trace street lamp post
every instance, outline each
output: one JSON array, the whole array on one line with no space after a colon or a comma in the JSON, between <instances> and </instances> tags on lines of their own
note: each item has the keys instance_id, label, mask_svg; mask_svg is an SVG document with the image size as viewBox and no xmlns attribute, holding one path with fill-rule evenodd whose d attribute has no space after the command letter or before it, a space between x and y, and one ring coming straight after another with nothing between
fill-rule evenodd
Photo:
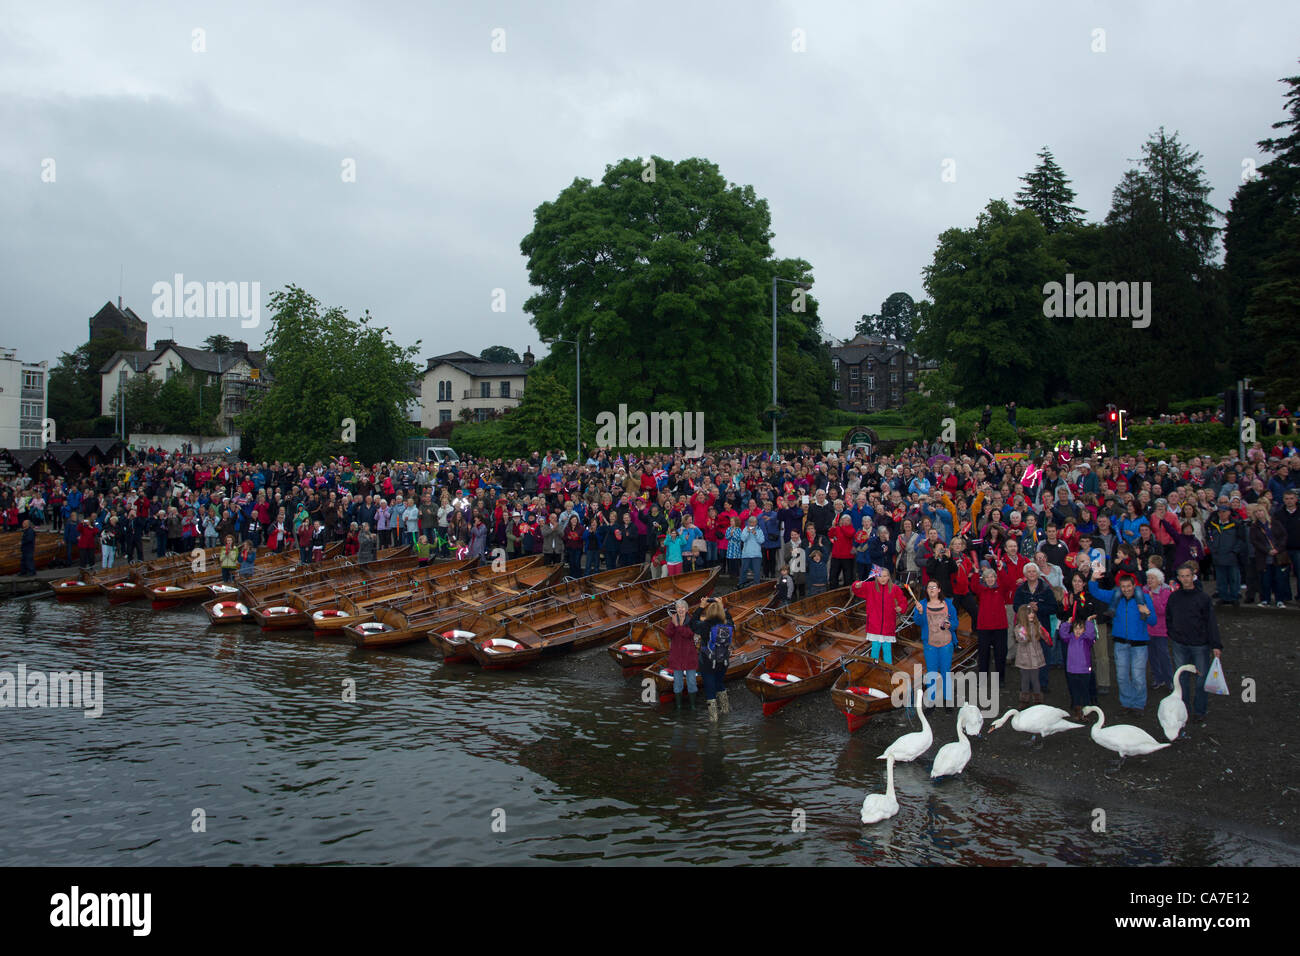
<instances>
[{"instance_id":1,"label":"street lamp post","mask_svg":"<svg viewBox=\"0 0 1300 956\"><path fill-rule=\"evenodd\" d=\"M575 373L576 383L576 431L575 462L580 464L581 450L581 357L580 341L576 340L568 340L560 338L555 338L550 341L554 343L574 344L576 352L576 369Z\"/></svg>"},{"instance_id":2,"label":"street lamp post","mask_svg":"<svg viewBox=\"0 0 1300 956\"><path fill-rule=\"evenodd\" d=\"M772 419L772 457L775 458L777 453L777 306L777 286L781 281L805 290L811 289L811 284L803 281L786 279L774 276L772 280L772 394L770 411Z\"/></svg>"}]
</instances>

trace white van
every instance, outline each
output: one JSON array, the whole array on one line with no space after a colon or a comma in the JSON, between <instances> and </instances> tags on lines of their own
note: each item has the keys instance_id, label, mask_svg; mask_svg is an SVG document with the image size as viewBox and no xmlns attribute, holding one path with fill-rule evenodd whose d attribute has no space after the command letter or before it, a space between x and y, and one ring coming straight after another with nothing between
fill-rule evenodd
<instances>
[{"instance_id":1,"label":"white van","mask_svg":"<svg viewBox=\"0 0 1300 956\"><path fill-rule=\"evenodd\" d=\"M433 463L456 462L460 460L458 455L452 448L445 446L431 446L425 449L425 459L426 463Z\"/></svg>"}]
</instances>

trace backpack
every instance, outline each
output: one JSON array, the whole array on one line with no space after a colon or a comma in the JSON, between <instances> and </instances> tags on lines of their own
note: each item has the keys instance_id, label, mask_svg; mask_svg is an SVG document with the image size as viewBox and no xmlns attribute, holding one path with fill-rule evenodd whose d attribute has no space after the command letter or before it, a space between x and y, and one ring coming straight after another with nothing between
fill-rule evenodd
<instances>
[{"instance_id":1,"label":"backpack","mask_svg":"<svg viewBox=\"0 0 1300 956\"><path fill-rule=\"evenodd\" d=\"M731 650L733 627L727 624L716 624L710 629L704 653L711 663L715 665L724 664L729 660Z\"/></svg>"}]
</instances>

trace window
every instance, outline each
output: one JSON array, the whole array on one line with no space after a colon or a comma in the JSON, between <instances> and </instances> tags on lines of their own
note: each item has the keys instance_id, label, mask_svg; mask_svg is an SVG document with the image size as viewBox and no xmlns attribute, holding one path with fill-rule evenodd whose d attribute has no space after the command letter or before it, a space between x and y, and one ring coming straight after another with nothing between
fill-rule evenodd
<instances>
[{"instance_id":1,"label":"window","mask_svg":"<svg viewBox=\"0 0 1300 956\"><path fill-rule=\"evenodd\" d=\"M118 376L118 388L125 388L128 377L128 371L125 369L120 369Z\"/></svg>"},{"instance_id":2,"label":"window","mask_svg":"<svg viewBox=\"0 0 1300 956\"><path fill-rule=\"evenodd\" d=\"M32 371L24 370L23 375L22 388L26 389L43 390L43 379L44 373L39 371Z\"/></svg>"},{"instance_id":3,"label":"window","mask_svg":"<svg viewBox=\"0 0 1300 956\"><path fill-rule=\"evenodd\" d=\"M860 368L857 366L850 366L850 382L855 383L859 381L860 375Z\"/></svg>"},{"instance_id":4,"label":"window","mask_svg":"<svg viewBox=\"0 0 1300 956\"><path fill-rule=\"evenodd\" d=\"M898 366L898 356L896 353L891 359L890 366Z\"/></svg>"},{"instance_id":5,"label":"window","mask_svg":"<svg viewBox=\"0 0 1300 956\"><path fill-rule=\"evenodd\" d=\"M482 422L487 421L490 409L486 408L477 408L475 411L475 420L478 422Z\"/></svg>"},{"instance_id":6,"label":"window","mask_svg":"<svg viewBox=\"0 0 1300 956\"><path fill-rule=\"evenodd\" d=\"M39 448L43 447L42 439L42 434L37 432L22 432L20 436L20 443L22 448Z\"/></svg>"},{"instance_id":7,"label":"window","mask_svg":"<svg viewBox=\"0 0 1300 956\"><path fill-rule=\"evenodd\" d=\"M891 389L891 400L895 402L899 400L899 389Z\"/></svg>"},{"instance_id":8,"label":"window","mask_svg":"<svg viewBox=\"0 0 1300 956\"><path fill-rule=\"evenodd\" d=\"M867 404L868 408L875 408L875 393L869 393L867 397Z\"/></svg>"},{"instance_id":9,"label":"window","mask_svg":"<svg viewBox=\"0 0 1300 956\"><path fill-rule=\"evenodd\" d=\"M840 365L840 361L838 357L833 357L832 361L833 371L838 373Z\"/></svg>"},{"instance_id":10,"label":"window","mask_svg":"<svg viewBox=\"0 0 1300 956\"><path fill-rule=\"evenodd\" d=\"M480 398L491 398L491 383L486 381L481 383L480 384Z\"/></svg>"},{"instance_id":11,"label":"window","mask_svg":"<svg viewBox=\"0 0 1300 956\"><path fill-rule=\"evenodd\" d=\"M505 398L511 397L511 385L510 381L500 381L500 397Z\"/></svg>"},{"instance_id":12,"label":"window","mask_svg":"<svg viewBox=\"0 0 1300 956\"><path fill-rule=\"evenodd\" d=\"M441 409L439 412L439 423L444 424L451 421L451 411L448 409Z\"/></svg>"},{"instance_id":13,"label":"window","mask_svg":"<svg viewBox=\"0 0 1300 956\"><path fill-rule=\"evenodd\" d=\"M850 403L857 403L860 401L859 386L857 383L850 383Z\"/></svg>"},{"instance_id":14,"label":"window","mask_svg":"<svg viewBox=\"0 0 1300 956\"><path fill-rule=\"evenodd\" d=\"M174 366L168 365L166 368L165 381L170 382L175 375L177 370Z\"/></svg>"},{"instance_id":15,"label":"window","mask_svg":"<svg viewBox=\"0 0 1300 956\"><path fill-rule=\"evenodd\" d=\"M441 402L445 400L445 396L444 383L440 380L438 383L438 392L437 401Z\"/></svg>"},{"instance_id":16,"label":"window","mask_svg":"<svg viewBox=\"0 0 1300 956\"><path fill-rule=\"evenodd\" d=\"M898 382L898 373L895 371L891 371L889 380L891 385L896 385Z\"/></svg>"},{"instance_id":17,"label":"window","mask_svg":"<svg viewBox=\"0 0 1300 956\"><path fill-rule=\"evenodd\" d=\"M833 391L837 391L837 392L841 390L841 380L837 377L833 379L832 384Z\"/></svg>"},{"instance_id":18,"label":"window","mask_svg":"<svg viewBox=\"0 0 1300 956\"><path fill-rule=\"evenodd\" d=\"M874 357L868 357L867 362L867 368L869 372L873 369L874 365Z\"/></svg>"},{"instance_id":19,"label":"window","mask_svg":"<svg viewBox=\"0 0 1300 956\"><path fill-rule=\"evenodd\" d=\"M874 375L867 375L867 391L874 391L876 386L875 385L875 380Z\"/></svg>"},{"instance_id":20,"label":"window","mask_svg":"<svg viewBox=\"0 0 1300 956\"><path fill-rule=\"evenodd\" d=\"M38 419L43 417L43 407L41 403L37 402L21 402L20 417L24 419Z\"/></svg>"},{"instance_id":21,"label":"window","mask_svg":"<svg viewBox=\"0 0 1300 956\"><path fill-rule=\"evenodd\" d=\"M912 382L914 377L914 372L909 369L906 374L906 378L908 382Z\"/></svg>"}]
</instances>

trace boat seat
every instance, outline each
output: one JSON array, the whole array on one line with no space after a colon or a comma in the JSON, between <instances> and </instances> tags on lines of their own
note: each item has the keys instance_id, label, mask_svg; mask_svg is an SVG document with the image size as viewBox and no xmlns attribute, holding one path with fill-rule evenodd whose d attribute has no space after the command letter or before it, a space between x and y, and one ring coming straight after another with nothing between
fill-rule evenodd
<instances>
[{"instance_id":1,"label":"boat seat","mask_svg":"<svg viewBox=\"0 0 1300 956\"><path fill-rule=\"evenodd\" d=\"M519 591L502 584L493 584L494 589L504 593L516 596L522 592Z\"/></svg>"}]
</instances>

